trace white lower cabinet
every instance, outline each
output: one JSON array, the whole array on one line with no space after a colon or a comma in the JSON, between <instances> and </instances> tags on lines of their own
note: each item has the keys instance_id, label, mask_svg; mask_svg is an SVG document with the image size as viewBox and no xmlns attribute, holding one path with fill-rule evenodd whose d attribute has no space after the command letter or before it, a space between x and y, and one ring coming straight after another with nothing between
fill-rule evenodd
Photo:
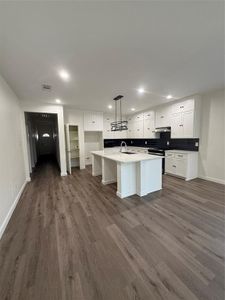
<instances>
[{"instance_id":1,"label":"white lower cabinet","mask_svg":"<svg viewBox=\"0 0 225 300\"><path fill-rule=\"evenodd\" d=\"M191 151L173 150L167 150L165 154L165 173L181 177L185 179L186 180L190 180L198 177L198 152Z\"/></svg>"}]
</instances>

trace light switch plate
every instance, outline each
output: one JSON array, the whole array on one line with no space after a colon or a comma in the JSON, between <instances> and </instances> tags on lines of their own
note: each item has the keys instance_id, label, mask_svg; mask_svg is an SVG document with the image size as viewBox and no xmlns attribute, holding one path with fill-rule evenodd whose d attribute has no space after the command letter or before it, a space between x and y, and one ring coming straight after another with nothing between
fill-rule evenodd
<instances>
[{"instance_id":1,"label":"light switch plate","mask_svg":"<svg viewBox=\"0 0 225 300\"><path fill-rule=\"evenodd\" d=\"M198 147L199 145L199 143L197 142L195 142L195 147Z\"/></svg>"}]
</instances>

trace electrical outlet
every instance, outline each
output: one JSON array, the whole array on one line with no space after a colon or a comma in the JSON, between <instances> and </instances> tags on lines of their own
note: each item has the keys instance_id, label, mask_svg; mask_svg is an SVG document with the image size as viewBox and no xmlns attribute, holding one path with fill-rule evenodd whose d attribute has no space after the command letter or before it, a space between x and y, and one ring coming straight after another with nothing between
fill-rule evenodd
<instances>
[{"instance_id":1,"label":"electrical outlet","mask_svg":"<svg viewBox=\"0 0 225 300\"><path fill-rule=\"evenodd\" d=\"M197 142L195 142L195 147L198 147L199 145L199 143Z\"/></svg>"}]
</instances>

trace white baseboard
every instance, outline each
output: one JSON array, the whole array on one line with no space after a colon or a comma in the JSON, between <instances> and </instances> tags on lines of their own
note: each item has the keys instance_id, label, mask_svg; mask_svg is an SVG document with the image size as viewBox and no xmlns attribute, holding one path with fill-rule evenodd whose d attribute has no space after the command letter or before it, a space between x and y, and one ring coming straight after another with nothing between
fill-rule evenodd
<instances>
[{"instance_id":1,"label":"white baseboard","mask_svg":"<svg viewBox=\"0 0 225 300\"><path fill-rule=\"evenodd\" d=\"M119 198L123 198L121 196L121 193L118 191L117 190L116 194Z\"/></svg>"},{"instance_id":2,"label":"white baseboard","mask_svg":"<svg viewBox=\"0 0 225 300\"><path fill-rule=\"evenodd\" d=\"M221 184L225 185L225 180L223 180L211 177L205 176L198 176L198 178L210 181Z\"/></svg>"},{"instance_id":3,"label":"white baseboard","mask_svg":"<svg viewBox=\"0 0 225 300\"><path fill-rule=\"evenodd\" d=\"M111 184L117 182L117 180L115 179L111 179L113 180L102 181L102 184L105 185Z\"/></svg>"},{"instance_id":4,"label":"white baseboard","mask_svg":"<svg viewBox=\"0 0 225 300\"><path fill-rule=\"evenodd\" d=\"M12 215L15 208L25 187L27 182L27 179L23 184L21 188L16 197L16 198L13 203L4 221L3 222L3 223L0 228L0 240L2 236Z\"/></svg>"},{"instance_id":5,"label":"white baseboard","mask_svg":"<svg viewBox=\"0 0 225 300\"><path fill-rule=\"evenodd\" d=\"M69 174L61 172L61 176L67 176Z\"/></svg>"}]
</instances>

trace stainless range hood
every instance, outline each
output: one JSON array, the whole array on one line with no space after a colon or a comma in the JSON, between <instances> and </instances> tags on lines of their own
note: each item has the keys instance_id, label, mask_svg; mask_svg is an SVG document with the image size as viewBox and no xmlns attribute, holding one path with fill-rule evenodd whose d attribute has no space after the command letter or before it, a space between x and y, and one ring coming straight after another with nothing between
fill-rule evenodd
<instances>
[{"instance_id":1,"label":"stainless range hood","mask_svg":"<svg viewBox=\"0 0 225 300\"><path fill-rule=\"evenodd\" d=\"M160 132L158 133L165 132L171 132L171 127L157 127L159 128L155 128L154 132L156 133Z\"/></svg>"}]
</instances>

